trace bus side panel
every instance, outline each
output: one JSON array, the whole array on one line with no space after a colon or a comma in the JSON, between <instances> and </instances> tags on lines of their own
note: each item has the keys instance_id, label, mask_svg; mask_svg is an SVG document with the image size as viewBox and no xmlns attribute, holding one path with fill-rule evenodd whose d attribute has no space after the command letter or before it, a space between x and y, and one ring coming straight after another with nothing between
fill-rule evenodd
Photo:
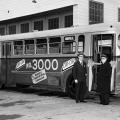
<instances>
[{"instance_id":1,"label":"bus side panel","mask_svg":"<svg viewBox=\"0 0 120 120\"><path fill-rule=\"evenodd\" d=\"M73 78L72 73L72 68L71 68L67 70L62 73L63 74L62 77L62 81L63 91L65 92L66 91L67 83L69 80Z\"/></svg>"},{"instance_id":2,"label":"bus side panel","mask_svg":"<svg viewBox=\"0 0 120 120\"><path fill-rule=\"evenodd\" d=\"M11 69L10 71L11 64L10 59L6 58L8 59L2 58L0 62L0 83L5 85L6 86L13 85L13 82L11 78Z\"/></svg>"},{"instance_id":3,"label":"bus side panel","mask_svg":"<svg viewBox=\"0 0 120 120\"><path fill-rule=\"evenodd\" d=\"M0 83L1 85L6 83L6 60L3 58L1 58L0 61Z\"/></svg>"},{"instance_id":4,"label":"bus side panel","mask_svg":"<svg viewBox=\"0 0 120 120\"><path fill-rule=\"evenodd\" d=\"M12 59L14 58L7 58L6 67L6 73L7 77L6 78L6 82L7 86L13 86L15 83L12 77L11 70L11 68L13 60Z\"/></svg>"},{"instance_id":5,"label":"bus side panel","mask_svg":"<svg viewBox=\"0 0 120 120\"><path fill-rule=\"evenodd\" d=\"M62 71L63 63L64 63L69 60L75 58L73 57L50 57L37 58L33 57L35 58L13 58L9 64L11 64L10 70L8 71L11 71L11 80L12 78L15 82L16 83L30 85L38 85L36 86L42 85L57 86L62 88L64 83L63 82L61 79L62 75L63 75ZM44 70L45 70L45 71L47 78L48 79L37 81L39 82L34 84L33 81L34 81L33 78L36 79L42 75L40 71L41 71ZM42 70L40 69L42 68ZM69 65L68 66L69 68Z\"/></svg>"},{"instance_id":6,"label":"bus side panel","mask_svg":"<svg viewBox=\"0 0 120 120\"><path fill-rule=\"evenodd\" d=\"M115 86L115 94L120 94L120 58L118 58L116 71L116 75Z\"/></svg>"}]
</instances>

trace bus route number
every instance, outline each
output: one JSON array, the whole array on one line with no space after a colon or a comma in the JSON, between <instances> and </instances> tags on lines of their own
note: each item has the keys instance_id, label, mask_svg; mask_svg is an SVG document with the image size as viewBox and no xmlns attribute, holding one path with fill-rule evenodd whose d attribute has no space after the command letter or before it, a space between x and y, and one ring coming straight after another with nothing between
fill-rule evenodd
<instances>
[{"instance_id":1,"label":"bus route number","mask_svg":"<svg viewBox=\"0 0 120 120\"><path fill-rule=\"evenodd\" d=\"M55 71L56 70L58 69L58 60L56 59L51 60L49 59L45 59L45 61L42 60L44 59L38 59L40 60L34 59L32 61L32 69L35 70L39 69L40 70L44 69L49 70L51 69Z\"/></svg>"}]
</instances>

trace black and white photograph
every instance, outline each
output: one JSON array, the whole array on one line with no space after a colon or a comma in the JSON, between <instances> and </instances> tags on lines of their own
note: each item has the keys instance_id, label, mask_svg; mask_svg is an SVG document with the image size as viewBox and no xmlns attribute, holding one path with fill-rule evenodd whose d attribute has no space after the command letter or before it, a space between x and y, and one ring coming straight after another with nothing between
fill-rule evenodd
<instances>
[{"instance_id":1,"label":"black and white photograph","mask_svg":"<svg viewBox=\"0 0 120 120\"><path fill-rule=\"evenodd\" d=\"M120 0L0 0L0 120L120 120Z\"/></svg>"}]
</instances>

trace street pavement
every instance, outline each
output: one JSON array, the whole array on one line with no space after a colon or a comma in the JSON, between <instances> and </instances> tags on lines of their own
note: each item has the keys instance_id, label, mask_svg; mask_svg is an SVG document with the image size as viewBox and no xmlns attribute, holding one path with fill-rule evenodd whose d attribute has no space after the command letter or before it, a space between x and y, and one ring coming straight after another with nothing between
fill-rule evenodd
<instances>
[{"instance_id":1,"label":"street pavement","mask_svg":"<svg viewBox=\"0 0 120 120\"><path fill-rule=\"evenodd\" d=\"M68 97L65 94L57 92L53 92L45 91L38 89L31 89L33 88L25 89L7 88L4 90L0 90L0 120L120 120L120 97L118 96L112 96L110 99L110 105L106 105L106 106L99 104L99 99L97 95L93 96L92 97L87 99L87 103L78 103L76 104L75 100Z\"/></svg>"}]
</instances>

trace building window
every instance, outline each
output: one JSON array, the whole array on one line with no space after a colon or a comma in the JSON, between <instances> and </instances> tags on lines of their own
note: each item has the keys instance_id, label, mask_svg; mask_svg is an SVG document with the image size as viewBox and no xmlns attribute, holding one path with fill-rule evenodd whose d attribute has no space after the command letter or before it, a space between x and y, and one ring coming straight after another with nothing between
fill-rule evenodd
<instances>
[{"instance_id":1,"label":"building window","mask_svg":"<svg viewBox=\"0 0 120 120\"><path fill-rule=\"evenodd\" d=\"M38 30L39 31L43 30L43 20L39 21L35 21L34 24L34 30Z\"/></svg>"},{"instance_id":2,"label":"building window","mask_svg":"<svg viewBox=\"0 0 120 120\"><path fill-rule=\"evenodd\" d=\"M16 25L12 25L10 26L9 27L9 34L16 34Z\"/></svg>"},{"instance_id":3,"label":"building window","mask_svg":"<svg viewBox=\"0 0 120 120\"><path fill-rule=\"evenodd\" d=\"M118 8L118 22L120 22L120 8Z\"/></svg>"},{"instance_id":4,"label":"building window","mask_svg":"<svg viewBox=\"0 0 120 120\"><path fill-rule=\"evenodd\" d=\"M100 2L95 2L97 1L90 0L89 3L89 24L103 23L103 15L104 13L103 14L104 10L104 4Z\"/></svg>"},{"instance_id":5,"label":"building window","mask_svg":"<svg viewBox=\"0 0 120 120\"><path fill-rule=\"evenodd\" d=\"M73 15L67 15L69 16L65 16L65 27L69 27L73 26Z\"/></svg>"},{"instance_id":6,"label":"building window","mask_svg":"<svg viewBox=\"0 0 120 120\"><path fill-rule=\"evenodd\" d=\"M51 18L53 19L49 19L48 22L48 29L50 30L51 29L55 29L59 28L59 18Z\"/></svg>"},{"instance_id":7,"label":"building window","mask_svg":"<svg viewBox=\"0 0 120 120\"><path fill-rule=\"evenodd\" d=\"M0 35L5 35L5 27L0 27Z\"/></svg>"},{"instance_id":8,"label":"building window","mask_svg":"<svg viewBox=\"0 0 120 120\"><path fill-rule=\"evenodd\" d=\"M25 23L21 24L21 33L24 33L29 32L29 23Z\"/></svg>"}]
</instances>

